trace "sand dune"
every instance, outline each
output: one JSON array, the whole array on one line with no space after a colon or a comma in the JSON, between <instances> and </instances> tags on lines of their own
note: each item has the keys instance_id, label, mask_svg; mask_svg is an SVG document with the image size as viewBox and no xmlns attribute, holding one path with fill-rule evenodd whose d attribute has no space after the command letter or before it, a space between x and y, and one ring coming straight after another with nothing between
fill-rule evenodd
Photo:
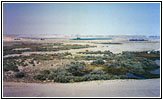
<instances>
[{"instance_id":1,"label":"sand dune","mask_svg":"<svg viewBox=\"0 0 163 100\"><path fill-rule=\"evenodd\" d=\"M25 83L7 82L3 82L3 96L6 97L159 97L160 95L160 79L149 79L145 80L117 80L97 81L86 82L76 83L42 83L44 84L36 83Z\"/></svg>"}]
</instances>

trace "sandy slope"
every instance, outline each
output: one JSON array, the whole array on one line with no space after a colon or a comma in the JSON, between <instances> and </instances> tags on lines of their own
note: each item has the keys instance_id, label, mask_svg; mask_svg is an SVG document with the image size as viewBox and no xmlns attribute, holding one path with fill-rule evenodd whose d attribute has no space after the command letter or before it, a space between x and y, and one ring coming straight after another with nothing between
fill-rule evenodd
<instances>
[{"instance_id":1,"label":"sandy slope","mask_svg":"<svg viewBox=\"0 0 163 100\"><path fill-rule=\"evenodd\" d=\"M8 82L4 82L3 85L3 96L6 97L159 97L160 95L160 79L149 79L147 80L117 80L97 81L86 82L76 83L47 83L43 84L35 83L22 83Z\"/></svg>"}]
</instances>

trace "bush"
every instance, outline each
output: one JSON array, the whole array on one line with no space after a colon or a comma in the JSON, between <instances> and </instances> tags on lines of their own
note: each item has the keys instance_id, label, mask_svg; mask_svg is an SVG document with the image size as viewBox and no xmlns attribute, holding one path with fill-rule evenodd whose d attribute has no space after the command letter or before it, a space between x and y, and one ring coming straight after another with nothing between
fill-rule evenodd
<instances>
[{"instance_id":1,"label":"bush","mask_svg":"<svg viewBox=\"0 0 163 100\"><path fill-rule=\"evenodd\" d=\"M73 76L71 75L72 76L61 75L56 76L58 77L54 77L54 82L59 82L64 83L73 82Z\"/></svg>"},{"instance_id":2,"label":"bush","mask_svg":"<svg viewBox=\"0 0 163 100\"><path fill-rule=\"evenodd\" d=\"M3 64L3 71L9 71L10 70L15 72L19 72L18 66L15 65L15 63L11 62L10 63L6 64L8 63Z\"/></svg>"},{"instance_id":3,"label":"bush","mask_svg":"<svg viewBox=\"0 0 163 100\"><path fill-rule=\"evenodd\" d=\"M101 65L105 63L104 62L102 59L99 59L94 61L90 64L92 65L96 65L101 64Z\"/></svg>"},{"instance_id":4,"label":"bush","mask_svg":"<svg viewBox=\"0 0 163 100\"><path fill-rule=\"evenodd\" d=\"M41 71L37 76L36 74L35 79L40 80L46 80L47 77L48 79L50 72L49 70L45 70Z\"/></svg>"},{"instance_id":5,"label":"bush","mask_svg":"<svg viewBox=\"0 0 163 100\"><path fill-rule=\"evenodd\" d=\"M53 80L56 75L54 74L56 73L52 73L48 75L48 79L51 80Z\"/></svg>"},{"instance_id":6,"label":"bush","mask_svg":"<svg viewBox=\"0 0 163 100\"><path fill-rule=\"evenodd\" d=\"M26 75L25 74L24 72L20 72L14 75L16 76L14 77L18 78L22 78Z\"/></svg>"},{"instance_id":7,"label":"bush","mask_svg":"<svg viewBox=\"0 0 163 100\"><path fill-rule=\"evenodd\" d=\"M46 80L46 76L45 76L41 74L40 74L36 76L35 77L36 80L42 80L40 81Z\"/></svg>"},{"instance_id":8,"label":"bush","mask_svg":"<svg viewBox=\"0 0 163 100\"><path fill-rule=\"evenodd\" d=\"M71 62L71 64L66 65L66 70L71 73L75 76L80 76L84 74L82 73L84 70L85 63L83 62Z\"/></svg>"},{"instance_id":9,"label":"bush","mask_svg":"<svg viewBox=\"0 0 163 100\"><path fill-rule=\"evenodd\" d=\"M48 79L50 80L54 80L54 82L58 82L65 83L69 82L73 80L73 75L66 70L62 68L59 68L53 71L53 72L48 75Z\"/></svg>"},{"instance_id":10,"label":"bush","mask_svg":"<svg viewBox=\"0 0 163 100\"><path fill-rule=\"evenodd\" d=\"M121 65L117 62L112 62L105 67L108 69L114 68Z\"/></svg>"},{"instance_id":11,"label":"bush","mask_svg":"<svg viewBox=\"0 0 163 100\"><path fill-rule=\"evenodd\" d=\"M122 62L121 64L118 60L117 62L112 62L109 64L105 66L105 70L109 73L115 75L123 75L128 71L127 67L124 66Z\"/></svg>"},{"instance_id":12,"label":"bush","mask_svg":"<svg viewBox=\"0 0 163 100\"><path fill-rule=\"evenodd\" d=\"M88 74L88 81L97 80L103 80L105 76L103 75L94 74L90 74L89 76Z\"/></svg>"},{"instance_id":13,"label":"bush","mask_svg":"<svg viewBox=\"0 0 163 100\"><path fill-rule=\"evenodd\" d=\"M104 74L103 70L99 69L96 69L91 72L89 73L92 75L104 75Z\"/></svg>"},{"instance_id":14,"label":"bush","mask_svg":"<svg viewBox=\"0 0 163 100\"><path fill-rule=\"evenodd\" d=\"M43 70L45 71L40 72L45 75L50 74L50 71L48 70Z\"/></svg>"},{"instance_id":15,"label":"bush","mask_svg":"<svg viewBox=\"0 0 163 100\"><path fill-rule=\"evenodd\" d=\"M86 79L83 79L86 77L75 77L74 76L73 81L76 82L86 81Z\"/></svg>"}]
</instances>

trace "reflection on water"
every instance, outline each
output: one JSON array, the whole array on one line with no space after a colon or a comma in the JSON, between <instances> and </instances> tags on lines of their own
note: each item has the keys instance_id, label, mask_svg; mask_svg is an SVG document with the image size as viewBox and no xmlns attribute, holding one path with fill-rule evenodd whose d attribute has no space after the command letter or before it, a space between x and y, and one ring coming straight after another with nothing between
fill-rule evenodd
<instances>
[{"instance_id":1,"label":"reflection on water","mask_svg":"<svg viewBox=\"0 0 163 100\"><path fill-rule=\"evenodd\" d=\"M155 60L156 63L159 67L160 65L160 60Z\"/></svg>"},{"instance_id":2,"label":"reflection on water","mask_svg":"<svg viewBox=\"0 0 163 100\"><path fill-rule=\"evenodd\" d=\"M160 68L156 69L152 71L150 71L150 73L155 74L160 74Z\"/></svg>"},{"instance_id":3,"label":"reflection on water","mask_svg":"<svg viewBox=\"0 0 163 100\"><path fill-rule=\"evenodd\" d=\"M131 73L127 72L126 75L127 77L131 78L142 79L146 79L143 77L137 76Z\"/></svg>"},{"instance_id":4,"label":"reflection on water","mask_svg":"<svg viewBox=\"0 0 163 100\"><path fill-rule=\"evenodd\" d=\"M150 71L150 73L155 74L160 74L160 68ZM157 60L155 61L158 66L160 66L160 60Z\"/></svg>"}]
</instances>

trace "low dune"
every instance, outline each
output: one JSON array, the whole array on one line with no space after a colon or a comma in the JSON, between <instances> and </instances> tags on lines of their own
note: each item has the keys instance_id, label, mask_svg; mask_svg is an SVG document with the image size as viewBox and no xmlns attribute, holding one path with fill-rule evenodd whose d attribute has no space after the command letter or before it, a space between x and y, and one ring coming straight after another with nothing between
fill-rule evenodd
<instances>
[{"instance_id":1,"label":"low dune","mask_svg":"<svg viewBox=\"0 0 163 100\"><path fill-rule=\"evenodd\" d=\"M147 79L145 80L117 80L97 81L86 82L74 83L25 83L7 82L3 82L3 97L158 97L159 99L160 95L160 79Z\"/></svg>"}]
</instances>

